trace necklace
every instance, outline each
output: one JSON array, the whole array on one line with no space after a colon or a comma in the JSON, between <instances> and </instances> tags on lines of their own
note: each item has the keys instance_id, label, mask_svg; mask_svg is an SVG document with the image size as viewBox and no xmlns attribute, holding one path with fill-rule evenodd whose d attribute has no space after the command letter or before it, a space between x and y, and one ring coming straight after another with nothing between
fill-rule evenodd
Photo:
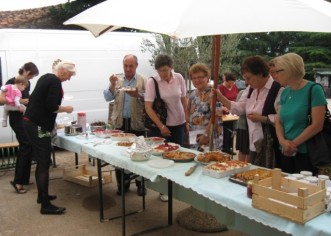
<instances>
[{"instance_id":1,"label":"necklace","mask_svg":"<svg viewBox=\"0 0 331 236\"><path fill-rule=\"evenodd\" d=\"M288 97L288 99L292 99L294 91L296 91L300 89L302 84L303 84L304 80L305 79L301 79L297 86L293 87L294 88L290 87L290 93Z\"/></svg>"}]
</instances>

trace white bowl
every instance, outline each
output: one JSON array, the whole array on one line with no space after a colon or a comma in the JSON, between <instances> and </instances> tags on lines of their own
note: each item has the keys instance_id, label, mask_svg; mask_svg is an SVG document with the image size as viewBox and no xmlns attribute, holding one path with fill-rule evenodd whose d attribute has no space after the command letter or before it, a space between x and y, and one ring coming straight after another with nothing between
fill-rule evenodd
<instances>
[{"instance_id":1,"label":"white bowl","mask_svg":"<svg viewBox=\"0 0 331 236\"><path fill-rule=\"evenodd\" d=\"M106 125L99 126L95 126L91 125L90 127L90 131L94 133L94 132L99 131L104 131L106 129Z\"/></svg>"},{"instance_id":2,"label":"white bowl","mask_svg":"<svg viewBox=\"0 0 331 236\"><path fill-rule=\"evenodd\" d=\"M137 149L132 149L129 151L130 157L132 161L142 161L149 160L152 154L152 149L150 148L151 149L139 148L135 148Z\"/></svg>"},{"instance_id":3,"label":"white bowl","mask_svg":"<svg viewBox=\"0 0 331 236\"><path fill-rule=\"evenodd\" d=\"M148 137L146 138L145 139L145 143L148 145L160 144L164 142L165 140L164 138L158 137Z\"/></svg>"}]
</instances>

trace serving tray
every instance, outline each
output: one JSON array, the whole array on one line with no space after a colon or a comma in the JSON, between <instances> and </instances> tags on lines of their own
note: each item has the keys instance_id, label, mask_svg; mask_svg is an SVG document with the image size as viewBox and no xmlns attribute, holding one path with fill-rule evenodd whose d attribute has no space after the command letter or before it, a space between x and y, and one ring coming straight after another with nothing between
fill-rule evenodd
<instances>
[{"instance_id":1,"label":"serving tray","mask_svg":"<svg viewBox=\"0 0 331 236\"><path fill-rule=\"evenodd\" d=\"M191 152L173 151L171 152L166 152L162 153L162 155L163 159L172 160L176 162L190 162L194 160L196 156L196 154Z\"/></svg>"}]
</instances>

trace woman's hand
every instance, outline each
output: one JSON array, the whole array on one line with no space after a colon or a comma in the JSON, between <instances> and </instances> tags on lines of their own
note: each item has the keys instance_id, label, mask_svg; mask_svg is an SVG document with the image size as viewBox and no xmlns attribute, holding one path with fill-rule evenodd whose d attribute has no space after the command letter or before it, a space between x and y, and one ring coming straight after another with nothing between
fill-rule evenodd
<instances>
[{"instance_id":1,"label":"woman's hand","mask_svg":"<svg viewBox=\"0 0 331 236\"><path fill-rule=\"evenodd\" d=\"M251 114L247 114L247 118L251 120L253 122L258 122L265 123L266 117L267 116L262 116L261 114L257 113L249 113Z\"/></svg>"},{"instance_id":2,"label":"woman's hand","mask_svg":"<svg viewBox=\"0 0 331 236\"><path fill-rule=\"evenodd\" d=\"M209 143L209 139L208 135L204 134L205 135L198 135L196 139L197 143L200 145L207 145Z\"/></svg>"},{"instance_id":3,"label":"woman's hand","mask_svg":"<svg viewBox=\"0 0 331 236\"><path fill-rule=\"evenodd\" d=\"M292 141L288 140L285 140L285 141L281 143L282 149L282 154L285 156L294 156L296 153L298 149L297 150L297 145Z\"/></svg>"},{"instance_id":4,"label":"woman's hand","mask_svg":"<svg viewBox=\"0 0 331 236\"><path fill-rule=\"evenodd\" d=\"M185 130L186 128L185 132L188 133L189 133L190 129L190 124L191 123L187 122L186 123Z\"/></svg>"},{"instance_id":5,"label":"woman's hand","mask_svg":"<svg viewBox=\"0 0 331 236\"><path fill-rule=\"evenodd\" d=\"M5 92L0 91L0 105L2 105L6 104Z\"/></svg>"},{"instance_id":6,"label":"woman's hand","mask_svg":"<svg viewBox=\"0 0 331 236\"><path fill-rule=\"evenodd\" d=\"M166 137L170 137L171 135L171 131L166 127L168 126L163 125L160 129L160 131L162 135L162 136Z\"/></svg>"},{"instance_id":7,"label":"woman's hand","mask_svg":"<svg viewBox=\"0 0 331 236\"><path fill-rule=\"evenodd\" d=\"M68 113L72 113L74 108L71 106L60 106L59 109L54 113L60 113L64 112Z\"/></svg>"},{"instance_id":8,"label":"woman's hand","mask_svg":"<svg viewBox=\"0 0 331 236\"><path fill-rule=\"evenodd\" d=\"M20 103L24 105L27 105L29 101L29 99L27 98L23 99L20 99Z\"/></svg>"},{"instance_id":9,"label":"woman's hand","mask_svg":"<svg viewBox=\"0 0 331 236\"><path fill-rule=\"evenodd\" d=\"M221 93L219 89L213 89L215 88L211 89L214 91L214 96L216 92L216 100L221 102L227 109L231 109L231 104L230 100L229 100Z\"/></svg>"}]
</instances>

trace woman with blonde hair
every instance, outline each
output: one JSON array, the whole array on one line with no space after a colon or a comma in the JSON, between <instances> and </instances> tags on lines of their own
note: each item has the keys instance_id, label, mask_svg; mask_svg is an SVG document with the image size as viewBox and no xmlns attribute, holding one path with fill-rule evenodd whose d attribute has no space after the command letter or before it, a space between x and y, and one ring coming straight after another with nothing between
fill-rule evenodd
<instances>
[{"instance_id":1,"label":"woman with blonde hair","mask_svg":"<svg viewBox=\"0 0 331 236\"><path fill-rule=\"evenodd\" d=\"M284 172L291 173L298 173L303 170L311 171L316 174L317 170L313 166L308 154L306 141L322 130L324 122L325 106L327 103L322 86L313 86L311 93L311 101L308 101L310 89L314 83L304 79L305 71L303 58L295 53L288 53L275 58L274 62L278 80L282 86L286 86L281 96L279 110L276 121L276 130L281 150L281 167ZM308 115L311 111L311 122L309 125ZM307 109L311 106L311 110Z\"/></svg>"},{"instance_id":2,"label":"woman with blonde hair","mask_svg":"<svg viewBox=\"0 0 331 236\"><path fill-rule=\"evenodd\" d=\"M74 107L70 106L61 106L63 95L62 82L69 80L72 76L76 74L75 64L69 61L60 61L53 65L53 73L48 73L40 77L30 98L30 100L23 118L24 126L33 150L33 159L37 161L37 164L35 174L38 192L37 203L41 203L40 214L64 214L65 208L54 206L49 202L57 197L56 196L48 194L49 176L49 169L51 162L51 153L52 149L51 142L51 135L55 122L58 113L64 112L68 113L72 113Z\"/></svg>"}]
</instances>

